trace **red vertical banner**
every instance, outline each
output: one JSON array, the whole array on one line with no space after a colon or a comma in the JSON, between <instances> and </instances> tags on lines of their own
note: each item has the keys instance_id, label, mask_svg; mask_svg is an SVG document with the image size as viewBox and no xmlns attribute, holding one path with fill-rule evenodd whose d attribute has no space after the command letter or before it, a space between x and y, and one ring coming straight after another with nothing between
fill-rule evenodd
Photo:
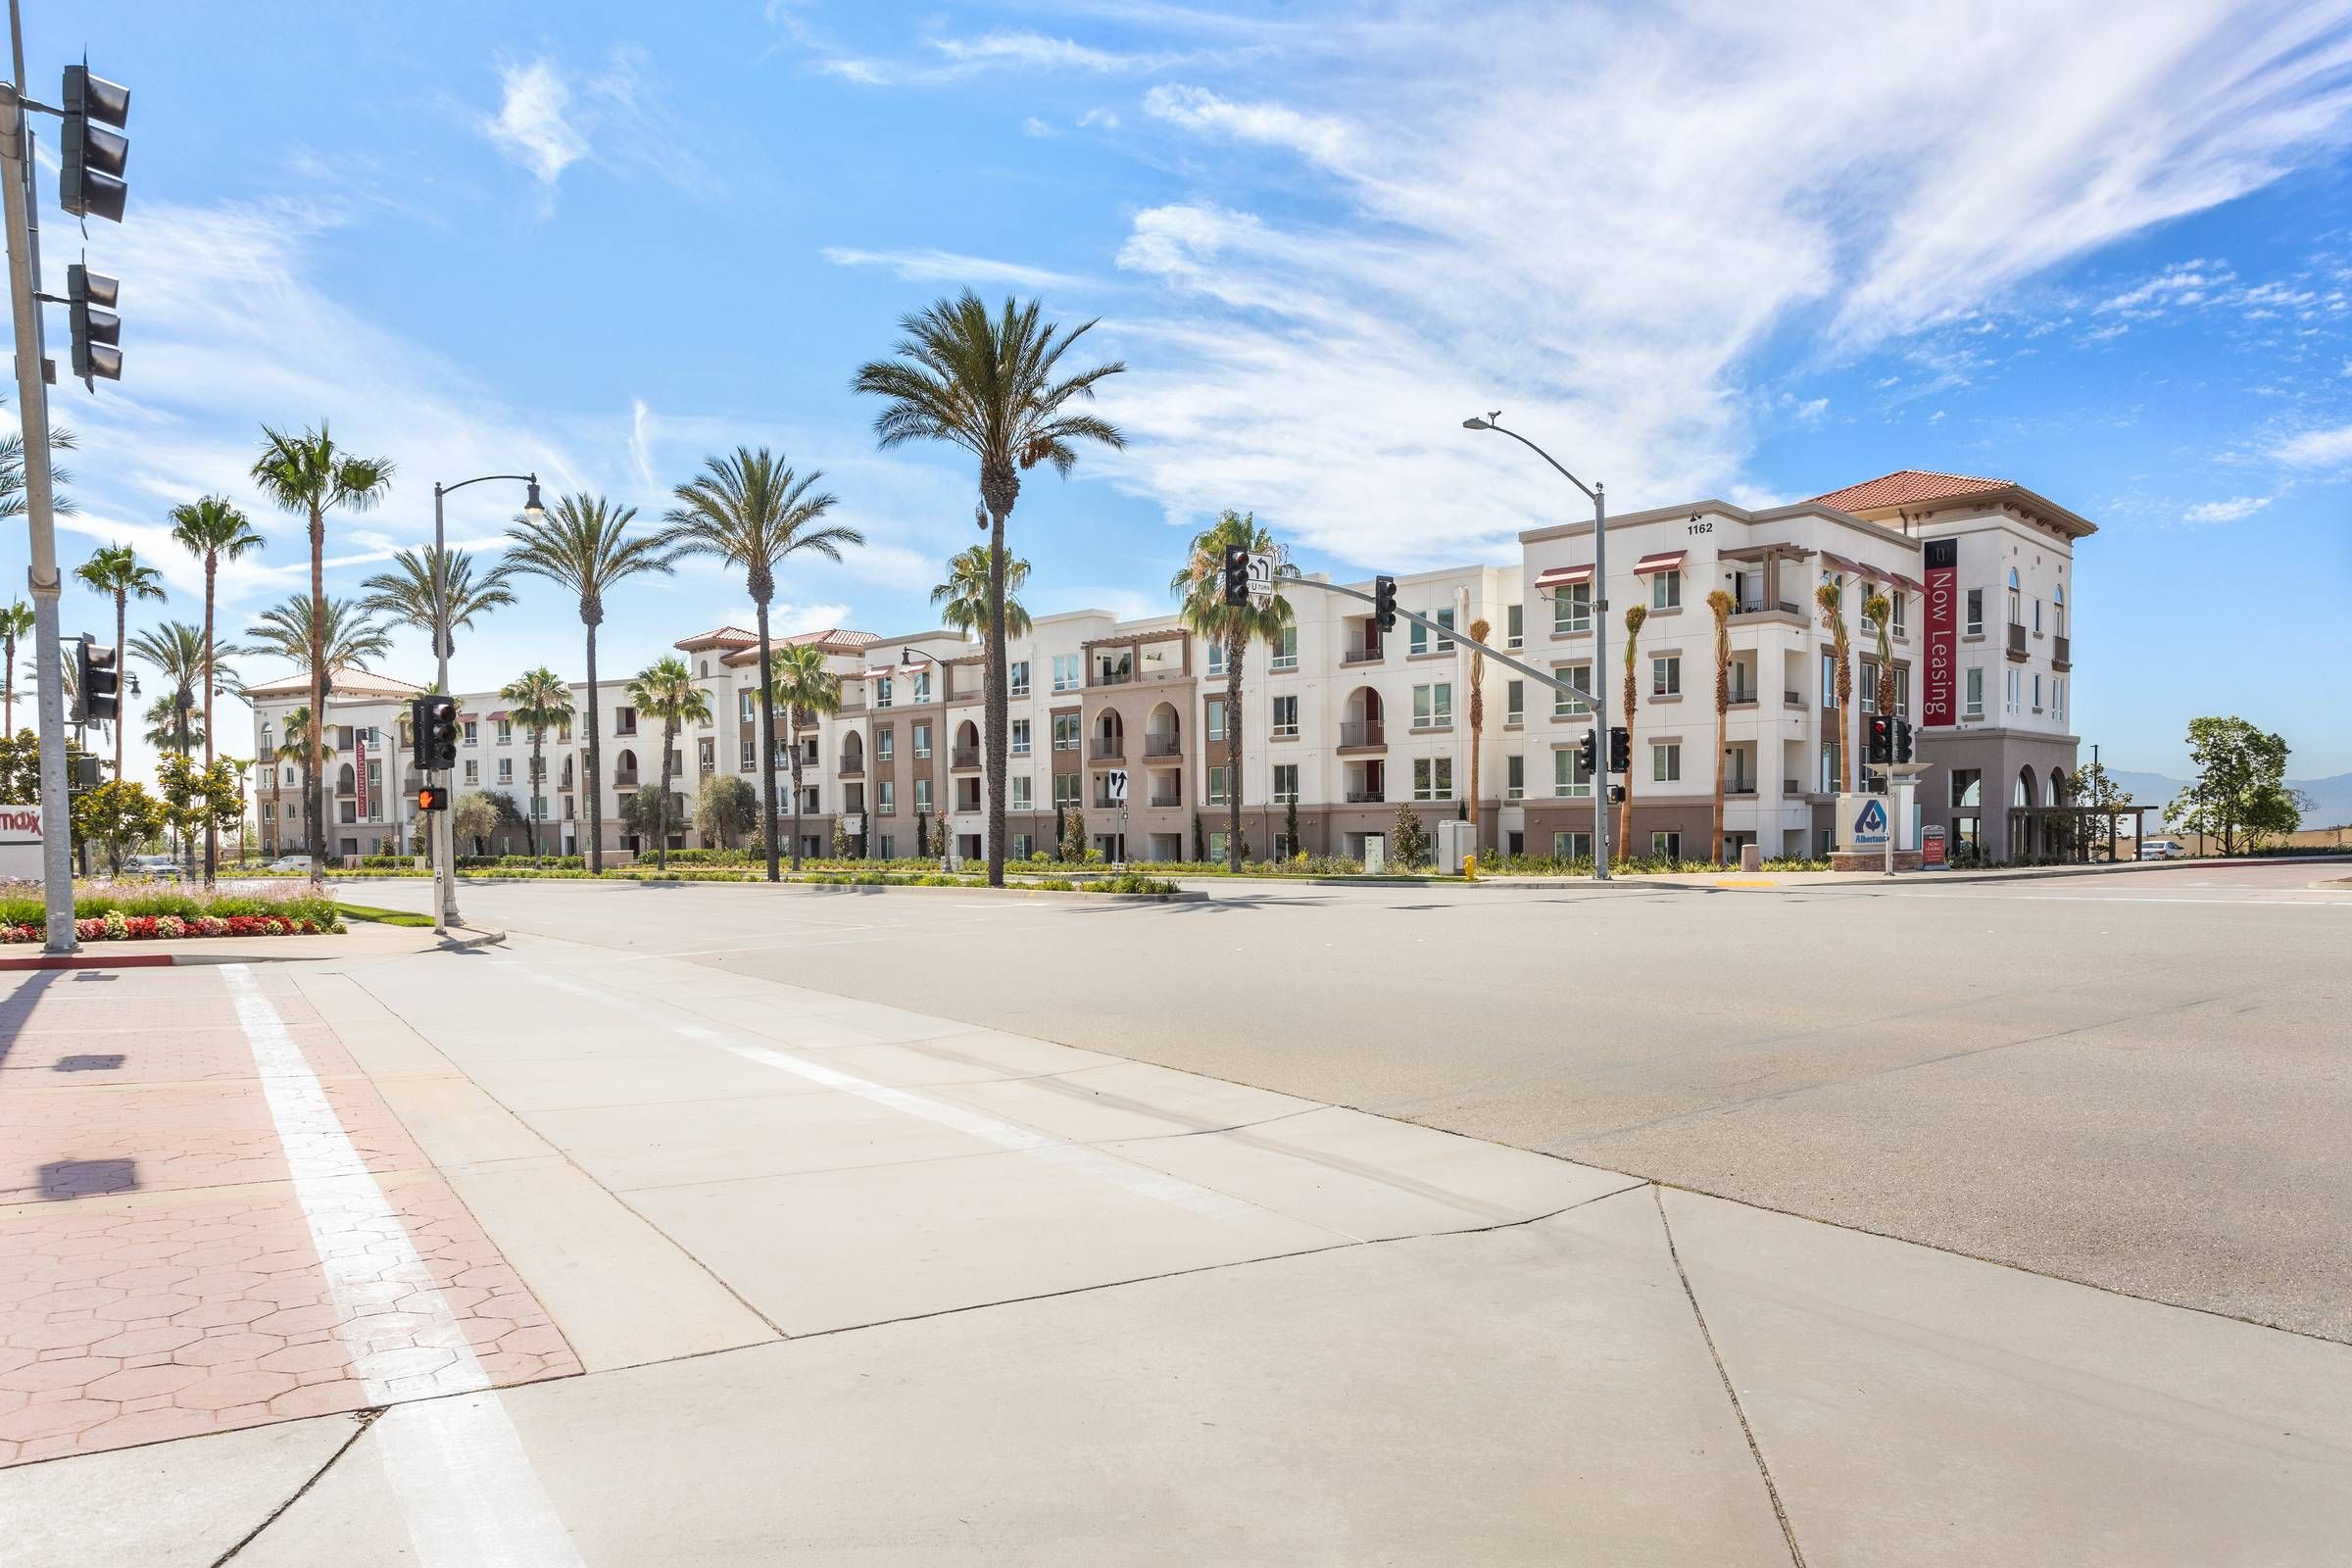
<instances>
[{"instance_id":1,"label":"red vertical banner","mask_svg":"<svg viewBox=\"0 0 2352 1568\"><path fill-rule=\"evenodd\" d=\"M355 813L364 820L373 816L373 798L368 788L367 731L363 728L355 730L355 792L358 797L358 808Z\"/></svg>"},{"instance_id":2,"label":"red vertical banner","mask_svg":"<svg viewBox=\"0 0 2352 1568\"><path fill-rule=\"evenodd\" d=\"M1923 688L1923 727L1946 727L1956 724L1958 717L1955 690L1958 679L1957 656L1958 603L1957 539L1929 540L1925 545L1926 590L1926 660Z\"/></svg>"}]
</instances>

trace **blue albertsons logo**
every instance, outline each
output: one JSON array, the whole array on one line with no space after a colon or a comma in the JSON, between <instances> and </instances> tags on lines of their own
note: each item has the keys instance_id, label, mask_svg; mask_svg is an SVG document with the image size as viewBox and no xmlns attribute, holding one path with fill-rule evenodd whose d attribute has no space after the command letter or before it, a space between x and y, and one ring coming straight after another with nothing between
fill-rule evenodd
<instances>
[{"instance_id":1,"label":"blue albertsons logo","mask_svg":"<svg viewBox=\"0 0 2352 1568\"><path fill-rule=\"evenodd\" d=\"M1867 803L1856 818L1855 827L1857 838L1865 836L1884 836L1887 828L1887 816L1883 805L1875 799Z\"/></svg>"}]
</instances>

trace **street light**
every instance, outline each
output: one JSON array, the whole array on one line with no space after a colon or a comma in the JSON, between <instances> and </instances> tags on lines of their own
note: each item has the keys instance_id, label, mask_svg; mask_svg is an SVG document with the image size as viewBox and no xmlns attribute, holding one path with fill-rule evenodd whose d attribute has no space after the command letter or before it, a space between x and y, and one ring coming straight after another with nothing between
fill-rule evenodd
<instances>
[{"instance_id":1,"label":"street light","mask_svg":"<svg viewBox=\"0 0 2352 1568\"><path fill-rule=\"evenodd\" d=\"M1605 549L1605 485L1597 482L1589 487L1535 443L1500 424L1501 411L1493 411L1483 416L1474 416L1461 421L1466 430L1498 432L1510 437L1534 452L1593 503L1594 559L1593 564L1594 604L1592 696L1595 734L1605 736L1609 730L1606 665L1607 613ZM1595 772L1592 779L1594 813L1594 879L1608 881L1607 791L1601 782L1606 775Z\"/></svg>"},{"instance_id":2,"label":"street light","mask_svg":"<svg viewBox=\"0 0 2352 1568\"><path fill-rule=\"evenodd\" d=\"M536 472L525 474L489 474L446 485L434 484L433 620L432 634L436 653L436 692L451 697L449 660L453 648L445 536L444 498L447 493L485 481L517 481L527 484L523 514L535 522L545 517ZM432 854L435 862L437 934L462 923L455 897L453 812L443 810L431 812ZM454 795L454 779L443 776L450 769L443 769L428 780Z\"/></svg>"}]
</instances>

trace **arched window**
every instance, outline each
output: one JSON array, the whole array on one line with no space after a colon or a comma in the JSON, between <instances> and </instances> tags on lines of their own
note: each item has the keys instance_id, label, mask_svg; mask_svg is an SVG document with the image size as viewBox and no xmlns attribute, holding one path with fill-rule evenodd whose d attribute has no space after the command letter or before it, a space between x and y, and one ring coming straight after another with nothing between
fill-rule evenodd
<instances>
[{"instance_id":1,"label":"arched window","mask_svg":"<svg viewBox=\"0 0 2352 1568\"><path fill-rule=\"evenodd\" d=\"M2032 807L2034 803L2034 777L2029 765L2021 769L2014 786L2012 804L2017 807Z\"/></svg>"}]
</instances>

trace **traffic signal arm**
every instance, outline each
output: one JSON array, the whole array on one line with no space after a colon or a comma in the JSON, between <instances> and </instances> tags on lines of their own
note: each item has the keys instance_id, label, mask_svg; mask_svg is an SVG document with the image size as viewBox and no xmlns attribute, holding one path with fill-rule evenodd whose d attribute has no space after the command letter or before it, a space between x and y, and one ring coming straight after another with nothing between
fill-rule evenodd
<instances>
[{"instance_id":1,"label":"traffic signal arm","mask_svg":"<svg viewBox=\"0 0 2352 1568\"><path fill-rule=\"evenodd\" d=\"M1592 691L1537 668L1493 646L1471 639L1461 630L1405 610L1392 607L1396 616L1426 628L1443 639L1473 649L1494 662L1552 690L1572 695L1588 705L1595 699ZM1283 590L1312 589L1357 600L1379 609L1380 602L1373 594L1346 586L1300 577L1283 577Z\"/></svg>"}]
</instances>

